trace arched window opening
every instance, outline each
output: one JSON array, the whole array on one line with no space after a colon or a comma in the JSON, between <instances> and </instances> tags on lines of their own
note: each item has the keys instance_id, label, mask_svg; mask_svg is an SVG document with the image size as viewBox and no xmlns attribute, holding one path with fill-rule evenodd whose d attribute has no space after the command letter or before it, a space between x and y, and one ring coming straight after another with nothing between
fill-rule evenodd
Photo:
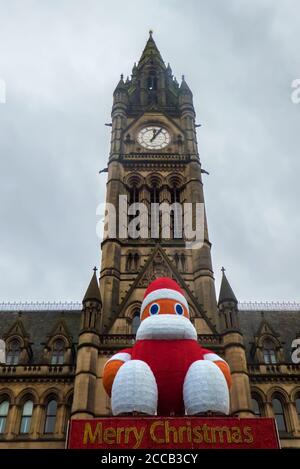
<instances>
[{"instance_id":1,"label":"arched window opening","mask_svg":"<svg viewBox=\"0 0 300 469\"><path fill-rule=\"evenodd\" d=\"M133 260L134 270L138 270L139 262L139 254L137 253L135 253L133 257Z\"/></svg>"},{"instance_id":2,"label":"arched window opening","mask_svg":"<svg viewBox=\"0 0 300 469\"><path fill-rule=\"evenodd\" d=\"M63 340L62 339L58 339L54 342L53 347L53 352L52 350L51 364L53 365L60 365L64 364L65 352L65 344Z\"/></svg>"},{"instance_id":3,"label":"arched window opening","mask_svg":"<svg viewBox=\"0 0 300 469\"><path fill-rule=\"evenodd\" d=\"M279 398L275 397L272 401L272 405L275 419L277 424L278 430L278 431L285 432L287 431L287 428L285 416L283 406L281 401Z\"/></svg>"},{"instance_id":4,"label":"arched window opening","mask_svg":"<svg viewBox=\"0 0 300 469\"><path fill-rule=\"evenodd\" d=\"M140 319L140 315L139 311L136 311L134 314L132 321L131 329L132 333L133 334L135 335L139 327L141 321Z\"/></svg>"},{"instance_id":5,"label":"arched window opening","mask_svg":"<svg viewBox=\"0 0 300 469\"><path fill-rule=\"evenodd\" d=\"M182 271L185 271L186 267L186 258L184 254L182 252L181 257Z\"/></svg>"},{"instance_id":6,"label":"arched window opening","mask_svg":"<svg viewBox=\"0 0 300 469\"><path fill-rule=\"evenodd\" d=\"M263 344L263 351L264 363L267 364L276 364L277 362L276 351L274 342L270 339L265 339L264 343Z\"/></svg>"},{"instance_id":7,"label":"arched window opening","mask_svg":"<svg viewBox=\"0 0 300 469\"><path fill-rule=\"evenodd\" d=\"M174 207L174 210L171 211L171 232L173 237L177 239L181 239L182 237L182 207L180 204L180 190L178 189L175 186L171 188L171 203Z\"/></svg>"},{"instance_id":8,"label":"arched window opening","mask_svg":"<svg viewBox=\"0 0 300 469\"><path fill-rule=\"evenodd\" d=\"M128 209L134 204L138 204L140 196L139 192L139 188L134 184L134 185L130 187L129 192ZM128 215L128 224L137 217L139 216L140 211L138 210L138 206L133 206L131 209L131 215ZM139 222L135 228L136 230L140 230L140 226ZM130 230L129 228L128 235L130 239L131 237Z\"/></svg>"},{"instance_id":9,"label":"arched window opening","mask_svg":"<svg viewBox=\"0 0 300 469\"><path fill-rule=\"evenodd\" d=\"M230 323L230 327L234 327L234 324L232 311L231 309L229 312Z\"/></svg>"},{"instance_id":10,"label":"arched window opening","mask_svg":"<svg viewBox=\"0 0 300 469\"><path fill-rule=\"evenodd\" d=\"M173 187L171 191L171 203L177 202L180 203L180 190L175 187Z\"/></svg>"},{"instance_id":11,"label":"arched window opening","mask_svg":"<svg viewBox=\"0 0 300 469\"><path fill-rule=\"evenodd\" d=\"M28 434L30 431L32 417L33 409L33 403L30 399L24 403L22 411L21 421L20 428L20 433L23 434Z\"/></svg>"},{"instance_id":12,"label":"arched window opening","mask_svg":"<svg viewBox=\"0 0 300 469\"><path fill-rule=\"evenodd\" d=\"M229 327L228 321L227 312L225 312L224 316L225 322L225 326L227 330Z\"/></svg>"},{"instance_id":13,"label":"arched window opening","mask_svg":"<svg viewBox=\"0 0 300 469\"><path fill-rule=\"evenodd\" d=\"M0 434L3 434L5 431L7 419L9 408L9 401L7 400L3 400L0 404Z\"/></svg>"},{"instance_id":14,"label":"arched window opening","mask_svg":"<svg viewBox=\"0 0 300 469\"><path fill-rule=\"evenodd\" d=\"M151 203L159 203L159 190L156 184L155 183L150 191L150 199Z\"/></svg>"},{"instance_id":15,"label":"arched window opening","mask_svg":"<svg viewBox=\"0 0 300 469\"><path fill-rule=\"evenodd\" d=\"M139 202L139 189L135 186L134 186L129 189L129 205Z\"/></svg>"},{"instance_id":16,"label":"arched window opening","mask_svg":"<svg viewBox=\"0 0 300 469\"><path fill-rule=\"evenodd\" d=\"M150 72L148 76L147 83L147 89L150 91L156 91L157 89L157 83L158 83L156 74L154 73L156 72Z\"/></svg>"},{"instance_id":17,"label":"arched window opening","mask_svg":"<svg viewBox=\"0 0 300 469\"><path fill-rule=\"evenodd\" d=\"M9 342L8 346L8 350L6 358L6 364L9 365L18 365L20 357L21 351L21 345L19 340L18 339L14 339Z\"/></svg>"},{"instance_id":18,"label":"arched window opening","mask_svg":"<svg viewBox=\"0 0 300 469\"><path fill-rule=\"evenodd\" d=\"M251 402L252 400L252 409L256 417L261 417L261 403L260 399L255 396L256 397L252 397Z\"/></svg>"},{"instance_id":19,"label":"arched window opening","mask_svg":"<svg viewBox=\"0 0 300 469\"><path fill-rule=\"evenodd\" d=\"M129 271L134 271L138 270L139 264L139 254L137 253L129 253L127 257L126 264L126 270Z\"/></svg>"},{"instance_id":20,"label":"arched window opening","mask_svg":"<svg viewBox=\"0 0 300 469\"><path fill-rule=\"evenodd\" d=\"M57 401L53 399L47 404L44 432L45 433L49 434L50 433L54 433L55 431L56 418L57 410Z\"/></svg>"},{"instance_id":21,"label":"arched window opening","mask_svg":"<svg viewBox=\"0 0 300 469\"><path fill-rule=\"evenodd\" d=\"M132 265L133 259L132 253L129 253L127 257L126 264L126 270L129 271L132 269Z\"/></svg>"}]
</instances>

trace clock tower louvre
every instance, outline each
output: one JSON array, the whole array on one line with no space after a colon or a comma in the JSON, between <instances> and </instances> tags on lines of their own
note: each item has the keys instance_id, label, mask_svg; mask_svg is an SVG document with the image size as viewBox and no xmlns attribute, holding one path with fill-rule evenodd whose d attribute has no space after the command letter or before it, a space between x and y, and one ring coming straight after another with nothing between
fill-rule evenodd
<instances>
[{"instance_id":1,"label":"clock tower louvre","mask_svg":"<svg viewBox=\"0 0 300 469\"><path fill-rule=\"evenodd\" d=\"M177 277L183 288L188 289L195 302L192 308L195 324L199 324L199 333L210 333L218 329L218 319L216 298L206 218L204 213L204 242L200 249L186 249L184 234L179 237L174 235L173 229L182 213L171 212L171 237L164 235L162 219L163 209L156 222L151 211L152 204L180 204L183 210L184 204L204 204L203 187L200 162L197 145L195 118L192 92L183 76L180 86L172 73L170 65L166 66L151 33L138 64L134 64L131 77L125 80L122 74L113 95L111 143L109 159L106 202L116 207L117 228L115 237L107 237L102 243L102 261L100 277L100 286L103 303L102 328L103 333L131 333L131 316L139 307L147 282L156 277L165 275ZM128 204L141 203L149 210L147 221L148 235L135 239L131 237L123 238L119 235L120 221L120 196L126 196ZM153 236L152 230L153 226L159 225L157 236ZM151 255L153 263L148 266ZM133 218L128 215L128 223ZM195 225L195 212L192 219ZM161 259L161 251L165 255Z\"/></svg>"}]
</instances>

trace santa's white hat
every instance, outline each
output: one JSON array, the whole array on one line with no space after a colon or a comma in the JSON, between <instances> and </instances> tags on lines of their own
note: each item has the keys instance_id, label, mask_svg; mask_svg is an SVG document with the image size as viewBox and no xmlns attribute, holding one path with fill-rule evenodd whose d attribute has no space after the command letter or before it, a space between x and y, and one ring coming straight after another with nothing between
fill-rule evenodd
<instances>
[{"instance_id":1,"label":"santa's white hat","mask_svg":"<svg viewBox=\"0 0 300 469\"><path fill-rule=\"evenodd\" d=\"M143 301L141 307L141 316L145 308L151 303L157 300L164 299L172 299L180 303L185 306L189 313L188 303L184 295L183 291L176 281L168 277L162 277L157 279L150 283L145 292Z\"/></svg>"}]
</instances>

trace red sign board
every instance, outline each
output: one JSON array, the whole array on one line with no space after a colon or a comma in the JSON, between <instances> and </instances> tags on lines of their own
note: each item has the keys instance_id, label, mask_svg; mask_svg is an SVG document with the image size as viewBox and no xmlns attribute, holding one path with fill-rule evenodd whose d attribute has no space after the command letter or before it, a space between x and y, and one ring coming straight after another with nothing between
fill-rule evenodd
<instances>
[{"instance_id":1,"label":"red sign board","mask_svg":"<svg viewBox=\"0 0 300 469\"><path fill-rule=\"evenodd\" d=\"M77 449L187 449L275 449L280 448L275 421L271 418L245 418L241 419L228 417L223 418L173 417L112 417L107 418L84 420L71 420L69 429L68 448Z\"/></svg>"}]
</instances>

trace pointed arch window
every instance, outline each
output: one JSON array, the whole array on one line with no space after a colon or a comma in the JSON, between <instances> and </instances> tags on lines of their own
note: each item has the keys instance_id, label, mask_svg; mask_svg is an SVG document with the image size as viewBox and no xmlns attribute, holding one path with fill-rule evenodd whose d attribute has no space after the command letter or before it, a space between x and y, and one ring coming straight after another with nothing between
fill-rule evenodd
<instances>
[{"instance_id":1,"label":"pointed arch window","mask_svg":"<svg viewBox=\"0 0 300 469\"><path fill-rule=\"evenodd\" d=\"M50 400L47 406L45 423L44 432L45 434L54 433L55 431L56 420L57 410L57 402L55 399L51 399L53 400Z\"/></svg>"},{"instance_id":2,"label":"pointed arch window","mask_svg":"<svg viewBox=\"0 0 300 469\"><path fill-rule=\"evenodd\" d=\"M17 339L12 339L8 344L8 350L6 358L6 364L9 365L18 365L20 357L21 351L21 345L19 340Z\"/></svg>"},{"instance_id":3,"label":"pointed arch window","mask_svg":"<svg viewBox=\"0 0 300 469\"><path fill-rule=\"evenodd\" d=\"M286 420L282 401L283 400L279 399L276 395L276 397L272 399L272 405L275 419L277 424L278 430L280 432L286 432L287 430Z\"/></svg>"},{"instance_id":4,"label":"pointed arch window","mask_svg":"<svg viewBox=\"0 0 300 469\"><path fill-rule=\"evenodd\" d=\"M53 349L51 359L51 364L54 365L62 365L64 364L65 356L65 344L63 340L61 339L56 339L53 345Z\"/></svg>"},{"instance_id":5,"label":"pointed arch window","mask_svg":"<svg viewBox=\"0 0 300 469\"><path fill-rule=\"evenodd\" d=\"M277 363L277 359L275 346L274 341L268 338L264 340L263 345L263 353L264 363L267 364L275 364Z\"/></svg>"},{"instance_id":6,"label":"pointed arch window","mask_svg":"<svg viewBox=\"0 0 300 469\"><path fill-rule=\"evenodd\" d=\"M141 321L140 319L140 315L139 311L136 311L134 314L132 321L131 328L131 333L135 335L139 327Z\"/></svg>"},{"instance_id":7,"label":"pointed arch window","mask_svg":"<svg viewBox=\"0 0 300 469\"><path fill-rule=\"evenodd\" d=\"M33 409L33 401L31 400L27 400L24 404L23 406L21 419L20 428L20 433L23 434L28 434L30 431L32 417Z\"/></svg>"},{"instance_id":8,"label":"pointed arch window","mask_svg":"<svg viewBox=\"0 0 300 469\"><path fill-rule=\"evenodd\" d=\"M3 400L0 404L0 434L3 434L5 431L7 419L9 408L9 401L7 400Z\"/></svg>"}]
</instances>

